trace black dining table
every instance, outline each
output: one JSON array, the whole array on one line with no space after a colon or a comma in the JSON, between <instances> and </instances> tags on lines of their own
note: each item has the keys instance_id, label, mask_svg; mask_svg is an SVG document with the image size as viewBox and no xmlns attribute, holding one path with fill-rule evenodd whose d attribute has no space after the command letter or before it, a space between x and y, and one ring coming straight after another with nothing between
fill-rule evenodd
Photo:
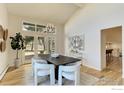
<instances>
[{"instance_id":1,"label":"black dining table","mask_svg":"<svg viewBox=\"0 0 124 93\"><path fill-rule=\"evenodd\" d=\"M81 59L71 57L62 55L59 55L59 56L55 58L56 57L51 57L51 55L49 54L41 54L38 56L42 59L47 60L48 63L50 64L54 64L55 66L55 79L58 80L58 74L59 66L61 65L65 65L71 63L78 62L76 61L81 61Z\"/></svg>"}]
</instances>

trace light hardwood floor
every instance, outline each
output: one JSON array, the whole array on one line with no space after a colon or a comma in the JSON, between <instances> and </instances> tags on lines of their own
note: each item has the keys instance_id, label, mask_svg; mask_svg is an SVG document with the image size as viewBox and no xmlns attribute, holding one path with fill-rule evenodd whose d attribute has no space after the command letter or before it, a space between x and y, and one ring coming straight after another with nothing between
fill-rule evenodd
<instances>
[{"instance_id":1,"label":"light hardwood floor","mask_svg":"<svg viewBox=\"0 0 124 93\"><path fill-rule=\"evenodd\" d=\"M124 79L120 78L122 77L122 69L121 65L122 67L121 59L117 58L114 58L113 61L109 62L107 67L106 69L102 71L98 71L94 69L83 66L81 66L81 73L83 73L87 74L87 77L82 76L85 74L81 74L81 85L124 85ZM3 79L0 81L0 85L33 85L33 80L31 64L26 64L21 66L17 69L10 68L7 72ZM93 79L93 77L95 78L97 79Z\"/></svg>"},{"instance_id":2,"label":"light hardwood floor","mask_svg":"<svg viewBox=\"0 0 124 93\"><path fill-rule=\"evenodd\" d=\"M108 64L107 68L102 71L98 71L90 68L84 67L82 69L83 72L87 73L96 77L99 78L99 81L94 84L97 85L124 85L124 79L120 78L122 77L122 61L121 60L123 59L119 58L112 58L114 59L110 62L108 62Z\"/></svg>"}]
</instances>

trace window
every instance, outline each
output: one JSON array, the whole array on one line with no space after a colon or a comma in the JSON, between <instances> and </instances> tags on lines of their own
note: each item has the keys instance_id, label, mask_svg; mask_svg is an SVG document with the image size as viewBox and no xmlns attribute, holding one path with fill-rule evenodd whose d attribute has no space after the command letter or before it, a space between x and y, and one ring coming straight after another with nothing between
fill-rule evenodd
<instances>
[{"instance_id":1,"label":"window","mask_svg":"<svg viewBox=\"0 0 124 93\"><path fill-rule=\"evenodd\" d=\"M35 31L35 24L34 24L23 22L23 26L22 30L27 31Z\"/></svg>"},{"instance_id":2,"label":"window","mask_svg":"<svg viewBox=\"0 0 124 93\"><path fill-rule=\"evenodd\" d=\"M29 59L33 57L31 56L34 56L34 37L32 36L26 36L25 39L25 47L26 45L25 54L25 59Z\"/></svg>"},{"instance_id":3,"label":"window","mask_svg":"<svg viewBox=\"0 0 124 93\"><path fill-rule=\"evenodd\" d=\"M36 53L36 55L45 54L51 53L56 51L56 41L55 43L56 39L55 41L56 37L55 39L56 35L55 37L56 27L52 24L45 24L47 25L42 24L38 24L27 22L23 22L22 25L22 31L26 31L24 32L26 36L25 37L25 44L26 48L24 52L25 53L24 57L25 61L23 62L28 63L32 62L31 61L31 59ZM30 33L28 35L28 32L33 32L32 34ZM32 36L28 36L31 34Z\"/></svg>"},{"instance_id":4,"label":"window","mask_svg":"<svg viewBox=\"0 0 124 93\"><path fill-rule=\"evenodd\" d=\"M52 53L55 52L56 47L54 46L56 46L55 43L55 37L48 37L48 53Z\"/></svg>"},{"instance_id":5,"label":"window","mask_svg":"<svg viewBox=\"0 0 124 93\"><path fill-rule=\"evenodd\" d=\"M46 26L40 25L36 25L36 31L39 32L44 32L46 28Z\"/></svg>"},{"instance_id":6,"label":"window","mask_svg":"<svg viewBox=\"0 0 124 93\"><path fill-rule=\"evenodd\" d=\"M22 30L25 31L31 31L44 33L48 33L49 35L49 33L54 34L56 33L56 29L55 25L51 24L43 25L31 23L27 22L23 22Z\"/></svg>"},{"instance_id":7,"label":"window","mask_svg":"<svg viewBox=\"0 0 124 93\"><path fill-rule=\"evenodd\" d=\"M42 37L38 37L38 45L37 49L38 47L37 51L38 49L38 54L42 54L45 53L45 40L44 39L46 38Z\"/></svg>"},{"instance_id":8,"label":"window","mask_svg":"<svg viewBox=\"0 0 124 93\"><path fill-rule=\"evenodd\" d=\"M56 32L56 27L52 24L47 24L45 33L50 33L55 34Z\"/></svg>"}]
</instances>

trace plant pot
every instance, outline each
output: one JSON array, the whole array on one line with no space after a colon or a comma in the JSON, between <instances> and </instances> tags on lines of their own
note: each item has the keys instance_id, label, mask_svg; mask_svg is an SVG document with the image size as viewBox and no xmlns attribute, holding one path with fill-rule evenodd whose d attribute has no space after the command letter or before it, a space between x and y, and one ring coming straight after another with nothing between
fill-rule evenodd
<instances>
[{"instance_id":1,"label":"plant pot","mask_svg":"<svg viewBox=\"0 0 124 93\"><path fill-rule=\"evenodd\" d=\"M18 68L20 65L20 59L19 58L17 59L16 57L14 64L15 62L14 66L15 64L15 68Z\"/></svg>"}]
</instances>

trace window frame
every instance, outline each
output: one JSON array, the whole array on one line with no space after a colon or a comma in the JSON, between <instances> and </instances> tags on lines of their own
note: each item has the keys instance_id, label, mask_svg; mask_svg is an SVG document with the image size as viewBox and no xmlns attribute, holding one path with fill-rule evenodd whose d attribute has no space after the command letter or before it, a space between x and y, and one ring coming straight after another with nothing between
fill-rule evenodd
<instances>
[{"instance_id":1,"label":"window frame","mask_svg":"<svg viewBox=\"0 0 124 93\"><path fill-rule=\"evenodd\" d=\"M32 22L23 21L22 24L22 29L21 27L22 31L31 32L35 32L36 27L35 29L35 24L31 23ZM30 30L24 30L24 25L25 27L24 23L30 24L34 25L34 30L34 31ZM33 27L33 26L29 25L32 27Z\"/></svg>"},{"instance_id":2,"label":"window frame","mask_svg":"<svg viewBox=\"0 0 124 93\"><path fill-rule=\"evenodd\" d=\"M52 25L54 26L55 32L54 33L46 31L47 27L48 24L42 24L29 21L22 21L22 25L21 23L22 27L21 25L21 30L25 32L33 32L45 34L51 34L55 35L57 30L56 26L53 24ZM34 31L30 30L24 30L24 23L31 24L35 25L34 26ZM42 26L44 28L41 28L45 30L42 31L38 31L37 28L38 30L38 26ZM33 27L33 26L32 25L32 27Z\"/></svg>"}]
</instances>

